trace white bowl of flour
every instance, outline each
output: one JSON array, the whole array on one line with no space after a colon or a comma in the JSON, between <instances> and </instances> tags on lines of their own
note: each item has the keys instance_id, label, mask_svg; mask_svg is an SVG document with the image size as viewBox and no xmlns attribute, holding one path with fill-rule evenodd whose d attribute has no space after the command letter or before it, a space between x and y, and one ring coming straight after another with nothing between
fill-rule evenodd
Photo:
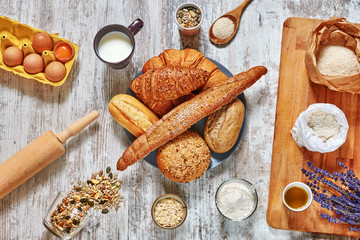
<instances>
[{"instance_id":1,"label":"white bowl of flour","mask_svg":"<svg viewBox=\"0 0 360 240\"><path fill-rule=\"evenodd\" d=\"M250 217L255 211L257 207L258 200L258 196L256 190L252 184L245 180L241 179L230 179L221 184L217 190L215 200L217 208L219 211L225 218L236 221L241 221Z\"/></svg>"}]
</instances>

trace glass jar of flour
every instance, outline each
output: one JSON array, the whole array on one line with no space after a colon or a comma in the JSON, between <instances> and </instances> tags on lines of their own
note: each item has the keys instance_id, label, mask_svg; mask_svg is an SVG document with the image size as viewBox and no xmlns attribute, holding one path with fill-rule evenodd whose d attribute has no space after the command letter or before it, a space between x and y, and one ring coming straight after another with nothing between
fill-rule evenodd
<instances>
[{"instance_id":1,"label":"glass jar of flour","mask_svg":"<svg viewBox=\"0 0 360 240\"><path fill-rule=\"evenodd\" d=\"M215 200L217 208L219 211L225 218L236 221L241 221L250 217L255 211L257 207L258 201L258 196L256 190L253 185L249 182L245 180L241 179L230 179L221 184L218 189L216 193Z\"/></svg>"}]
</instances>

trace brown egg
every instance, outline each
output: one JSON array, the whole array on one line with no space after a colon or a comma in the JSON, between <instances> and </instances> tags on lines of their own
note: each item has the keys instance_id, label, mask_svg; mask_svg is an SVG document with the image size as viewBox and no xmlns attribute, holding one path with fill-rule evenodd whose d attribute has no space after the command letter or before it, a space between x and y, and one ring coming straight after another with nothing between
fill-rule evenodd
<instances>
[{"instance_id":1,"label":"brown egg","mask_svg":"<svg viewBox=\"0 0 360 240\"><path fill-rule=\"evenodd\" d=\"M32 41L32 45L36 52L41 53L46 50L52 50L53 43L52 39L48 34L44 33L39 33L35 34Z\"/></svg>"},{"instance_id":2,"label":"brown egg","mask_svg":"<svg viewBox=\"0 0 360 240\"><path fill-rule=\"evenodd\" d=\"M23 57L23 52L18 47L14 46L9 46L11 47L6 48L4 52L3 53L3 60L6 65L12 67L22 64L24 56Z\"/></svg>"},{"instance_id":3,"label":"brown egg","mask_svg":"<svg viewBox=\"0 0 360 240\"><path fill-rule=\"evenodd\" d=\"M46 68L45 71L45 75L48 80L53 82L57 82L62 80L65 77L66 73L66 69L64 65L60 62L56 61L52 61L54 62L49 63Z\"/></svg>"},{"instance_id":4,"label":"brown egg","mask_svg":"<svg viewBox=\"0 0 360 240\"><path fill-rule=\"evenodd\" d=\"M43 71L44 67L44 62L41 56L35 53L34 53L27 55L24 59L23 65L26 72L31 74L35 74Z\"/></svg>"}]
</instances>

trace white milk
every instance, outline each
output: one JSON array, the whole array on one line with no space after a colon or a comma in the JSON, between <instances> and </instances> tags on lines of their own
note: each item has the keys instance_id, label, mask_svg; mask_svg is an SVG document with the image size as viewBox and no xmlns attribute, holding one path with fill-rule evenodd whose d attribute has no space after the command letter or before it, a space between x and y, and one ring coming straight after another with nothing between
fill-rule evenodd
<instances>
[{"instance_id":1,"label":"white milk","mask_svg":"<svg viewBox=\"0 0 360 240\"><path fill-rule=\"evenodd\" d=\"M113 63L122 61L130 55L133 48L131 41L127 35L121 32L114 31L104 35L101 39L99 43L98 50L100 57L104 60L108 62L112 62Z\"/></svg>"}]
</instances>

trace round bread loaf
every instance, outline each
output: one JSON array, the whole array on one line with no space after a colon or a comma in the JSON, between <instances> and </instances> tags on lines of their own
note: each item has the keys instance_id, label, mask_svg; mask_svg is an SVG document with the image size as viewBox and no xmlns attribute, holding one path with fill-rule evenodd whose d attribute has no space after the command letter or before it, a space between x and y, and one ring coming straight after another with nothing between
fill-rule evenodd
<instances>
[{"instance_id":1,"label":"round bread loaf","mask_svg":"<svg viewBox=\"0 0 360 240\"><path fill-rule=\"evenodd\" d=\"M206 143L199 134L191 131L187 131L160 147L157 151L157 155L156 157L159 170L169 179L175 182L190 182L202 176L209 166L211 159L211 152Z\"/></svg>"},{"instance_id":2,"label":"round bread loaf","mask_svg":"<svg viewBox=\"0 0 360 240\"><path fill-rule=\"evenodd\" d=\"M243 102L236 98L228 104L208 116L204 132L204 138L211 150L217 153L222 153L226 152L232 148L236 142L240 132L242 125L245 113L245 108Z\"/></svg>"}]
</instances>

